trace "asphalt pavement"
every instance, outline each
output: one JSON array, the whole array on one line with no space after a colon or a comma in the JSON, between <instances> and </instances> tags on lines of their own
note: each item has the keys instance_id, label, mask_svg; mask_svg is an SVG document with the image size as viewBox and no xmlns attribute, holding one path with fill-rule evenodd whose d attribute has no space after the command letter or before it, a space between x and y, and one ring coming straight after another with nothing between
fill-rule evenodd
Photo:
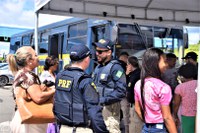
<instances>
[{"instance_id":1,"label":"asphalt pavement","mask_svg":"<svg viewBox=\"0 0 200 133\"><path fill-rule=\"evenodd\" d=\"M11 133L9 125L11 120L12 120L12 118L14 114L14 110L15 104L13 99L12 90L12 86L10 85L6 85L8 86L0 87L0 133Z\"/></svg>"}]
</instances>

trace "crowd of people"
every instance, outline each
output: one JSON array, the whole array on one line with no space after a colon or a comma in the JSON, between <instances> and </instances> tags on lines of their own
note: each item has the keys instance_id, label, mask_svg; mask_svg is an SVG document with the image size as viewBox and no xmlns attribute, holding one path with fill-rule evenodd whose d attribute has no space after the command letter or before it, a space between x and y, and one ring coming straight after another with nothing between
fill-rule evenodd
<instances>
[{"instance_id":1,"label":"crowd of people","mask_svg":"<svg viewBox=\"0 0 200 133\"><path fill-rule=\"evenodd\" d=\"M39 64L39 59L34 49L28 46L24 46L18 49L15 54L11 54L6 57L12 72L15 77L13 85L13 90L14 98L18 98L19 88L24 89L29 96L29 100L31 100L38 104L42 104L54 95L54 106L52 110L57 122L40 124L21 124L20 114L17 107L11 123L11 128L13 133L91 133L152 133L195 133L195 123L197 100L197 95L196 91L197 85L197 75L198 71L197 54L193 52L189 52L182 59L187 63L177 68L176 66L177 56L172 53L165 53L161 50L157 48L148 48L143 55L141 64L136 56L130 55L126 52L122 52L117 59L113 59L113 55L114 45L110 39L100 39L97 43L93 43L96 53L96 57L98 64L91 75L87 74L85 71L90 64L91 52L86 45L71 46L70 55L71 63L62 70L56 74L59 63L58 57L50 56L45 59L44 70L40 75L36 75L33 71ZM124 131L120 130L123 125Z\"/></svg>"}]
</instances>

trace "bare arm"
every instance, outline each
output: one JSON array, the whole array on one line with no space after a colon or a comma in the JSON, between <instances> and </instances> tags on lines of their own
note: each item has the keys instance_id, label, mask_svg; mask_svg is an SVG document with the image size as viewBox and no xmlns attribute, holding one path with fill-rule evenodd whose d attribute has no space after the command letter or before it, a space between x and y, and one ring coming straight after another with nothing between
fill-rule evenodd
<instances>
[{"instance_id":1,"label":"bare arm","mask_svg":"<svg viewBox=\"0 0 200 133\"><path fill-rule=\"evenodd\" d=\"M164 122L169 132L170 133L177 133L177 131L175 123L171 114L169 105L161 105L162 114L163 116Z\"/></svg>"},{"instance_id":2,"label":"bare arm","mask_svg":"<svg viewBox=\"0 0 200 133\"><path fill-rule=\"evenodd\" d=\"M174 111L174 115L177 116L179 107L181 102L181 98L180 95L175 94L174 97L174 106L173 104Z\"/></svg>"},{"instance_id":3,"label":"bare arm","mask_svg":"<svg viewBox=\"0 0 200 133\"><path fill-rule=\"evenodd\" d=\"M173 104L174 112L174 116L177 126L179 124L178 113L179 108L181 101L181 96L176 94L174 96L174 106Z\"/></svg>"},{"instance_id":4,"label":"bare arm","mask_svg":"<svg viewBox=\"0 0 200 133\"><path fill-rule=\"evenodd\" d=\"M141 110L140 105L138 101L135 101L135 110L138 115L139 116L141 120L143 120Z\"/></svg>"},{"instance_id":5,"label":"bare arm","mask_svg":"<svg viewBox=\"0 0 200 133\"><path fill-rule=\"evenodd\" d=\"M27 91L28 91L29 94L33 101L37 103L38 104L40 104L44 102L54 95L55 91L55 89L46 89L45 86L36 84L34 84L30 86ZM48 91L43 91L43 90L47 90Z\"/></svg>"}]
</instances>

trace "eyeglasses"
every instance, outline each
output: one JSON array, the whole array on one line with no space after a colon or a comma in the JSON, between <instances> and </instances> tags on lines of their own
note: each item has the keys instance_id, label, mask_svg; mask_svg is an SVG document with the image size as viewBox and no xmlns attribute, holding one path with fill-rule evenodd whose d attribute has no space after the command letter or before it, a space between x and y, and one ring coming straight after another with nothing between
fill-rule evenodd
<instances>
[{"instance_id":1,"label":"eyeglasses","mask_svg":"<svg viewBox=\"0 0 200 133\"><path fill-rule=\"evenodd\" d=\"M110 50L97 50L95 51L99 54L103 54L101 53L109 51Z\"/></svg>"}]
</instances>

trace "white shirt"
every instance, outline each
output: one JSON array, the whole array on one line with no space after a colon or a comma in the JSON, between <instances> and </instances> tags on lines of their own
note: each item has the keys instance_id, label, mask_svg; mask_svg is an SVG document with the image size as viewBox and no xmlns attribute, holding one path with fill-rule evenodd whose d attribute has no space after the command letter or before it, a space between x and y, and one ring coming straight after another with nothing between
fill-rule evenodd
<instances>
[{"instance_id":1,"label":"white shirt","mask_svg":"<svg viewBox=\"0 0 200 133\"><path fill-rule=\"evenodd\" d=\"M54 76L50 74L50 72L46 70L47 71L43 71L40 76L41 83L42 82L46 81L44 80L50 81L55 83L55 77Z\"/></svg>"}]
</instances>

